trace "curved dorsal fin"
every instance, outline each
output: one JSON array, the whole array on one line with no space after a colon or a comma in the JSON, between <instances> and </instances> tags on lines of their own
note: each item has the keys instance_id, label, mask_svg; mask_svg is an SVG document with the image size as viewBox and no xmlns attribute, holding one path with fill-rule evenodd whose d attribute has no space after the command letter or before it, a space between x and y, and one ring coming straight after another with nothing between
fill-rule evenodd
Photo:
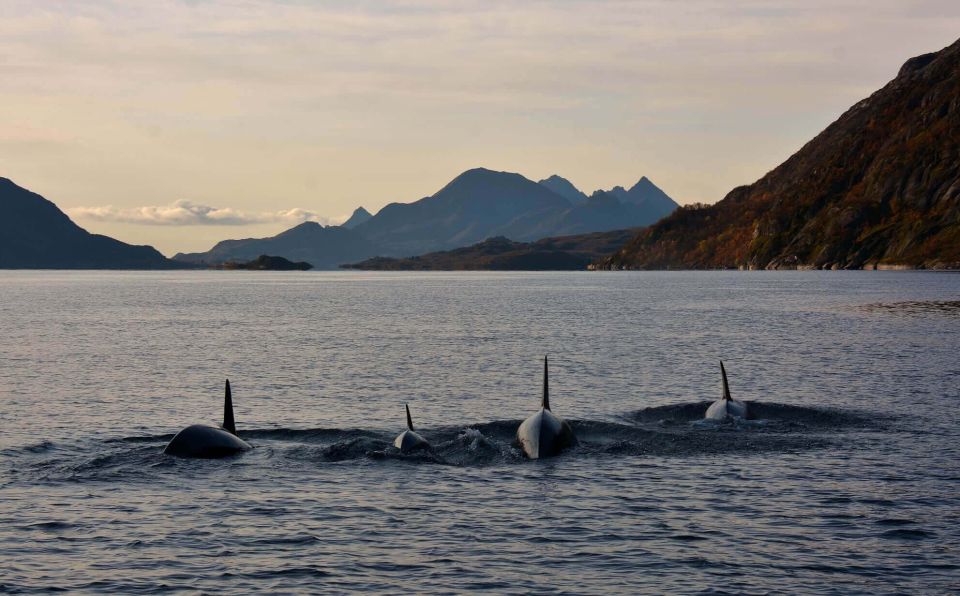
<instances>
[{"instance_id":1,"label":"curved dorsal fin","mask_svg":"<svg viewBox=\"0 0 960 596\"><path fill-rule=\"evenodd\" d=\"M549 397L548 372L548 360L546 355L544 358L544 366L543 389L542 401L541 406L543 409L550 410Z\"/></svg>"},{"instance_id":2,"label":"curved dorsal fin","mask_svg":"<svg viewBox=\"0 0 960 596\"><path fill-rule=\"evenodd\" d=\"M727 400L732 400L728 384L728 382L724 366L721 360L720 362L722 377L722 387L723 392L722 399Z\"/></svg>"},{"instance_id":3,"label":"curved dorsal fin","mask_svg":"<svg viewBox=\"0 0 960 596\"><path fill-rule=\"evenodd\" d=\"M224 414L224 418L222 426L223 429L232 434L236 435L236 431L233 408L231 388L228 378L225 383Z\"/></svg>"},{"instance_id":4,"label":"curved dorsal fin","mask_svg":"<svg viewBox=\"0 0 960 596\"><path fill-rule=\"evenodd\" d=\"M410 415L410 410L408 404L405 404L407 424L408 430L413 431L414 431L411 414Z\"/></svg>"}]
</instances>

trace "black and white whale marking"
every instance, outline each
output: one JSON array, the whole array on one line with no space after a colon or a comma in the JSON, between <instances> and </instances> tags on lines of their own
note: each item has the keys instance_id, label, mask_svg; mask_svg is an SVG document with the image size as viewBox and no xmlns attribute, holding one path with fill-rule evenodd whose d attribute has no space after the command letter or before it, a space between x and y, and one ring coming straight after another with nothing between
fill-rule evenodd
<instances>
[{"instance_id":1,"label":"black and white whale marking","mask_svg":"<svg viewBox=\"0 0 960 596\"><path fill-rule=\"evenodd\" d=\"M731 417L745 419L747 419L748 415L747 405L741 401L732 399L724 366L721 360L720 364L722 376L722 397L708 407L705 415L705 419L716 420L725 420Z\"/></svg>"},{"instance_id":2,"label":"black and white whale marking","mask_svg":"<svg viewBox=\"0 0 960 596\"><path fill-rule=\"evenodd\" d=\"M424 449L431 449L430 443L414 430L409 405L405 404L407 424L407 430L398 435L394 442L394 446L403 453L408 453Z\"/></svg>"},{"instance_id":3,"label":"black and white whale marking","mask_svg":"<svg viewBox=\"0 0 960 596\"><path fill-rule=\"evenodd\" d=\"M522 422L517 431L517 441L524 454L531 459L537 459L556 455L565 449L577 444L577 440L569 424L551 411L549 401L548 372L548 362L545 356L544 364L543 393L541 407L539 411Z\"/></svg>"},{"instance_id":4,"label":"black and white whale marking","mask_svg":"<svg viewBox=\"0 0 960 596\"><path fill-rule=\"evenodd\" d=\"M223 424L221 428L198 424L189 426L177 433L164 450L165 454L181 457L202 458L218 458L233 455L251 449L251 445L239 438L236 434L230 383L228 379L225 384L224 417Z\"/></svg>"}]
</instances>

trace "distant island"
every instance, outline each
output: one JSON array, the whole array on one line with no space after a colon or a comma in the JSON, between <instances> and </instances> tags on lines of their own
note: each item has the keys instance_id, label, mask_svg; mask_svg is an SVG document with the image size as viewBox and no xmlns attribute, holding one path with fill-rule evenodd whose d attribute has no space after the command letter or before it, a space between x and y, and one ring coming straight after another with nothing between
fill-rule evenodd
<instances>
[{"instance_id":1,"label":"distant island","mask_svg":"<svg viewBox=\"0 0 960 596\"><path fill-rule=\"evenodd\" d=\"M343 265L347 269L402 271L419 270L453 271L458 270L585 270L590 263L617 250L637 233L636 228L588 234L544 239L528 243L516 242L500 236L467 247L406 258L375 257L359 263Z\"/></svg>"},{"instance_id":2,"label":"distant island","mask_svg":"<svg viewBox=\"0 0 960 596\"><path fill-rule=\"evenodd\" d=\"M247 262L227 262L213 266L212 268L224 270L246 270L269 271L306 271L312 269L312 265L306 262L292 262L282 257L265 255L261 255L255 259Z\"/></svg>"},{"instance_id":3,"label":"distant island","mask_svg":"<svg viewBox=\"0 0 960 596\"><path fill-rule=\"evenodd\" d=\"M781 165L750 186L735 188L718 204L688 206L644 230L619 251L595 264L600 269L868 269L901 268L960 269L960 44L960 40L945 49L908 60L890 83L853 107Z\"/></svg>"}]
</instances>

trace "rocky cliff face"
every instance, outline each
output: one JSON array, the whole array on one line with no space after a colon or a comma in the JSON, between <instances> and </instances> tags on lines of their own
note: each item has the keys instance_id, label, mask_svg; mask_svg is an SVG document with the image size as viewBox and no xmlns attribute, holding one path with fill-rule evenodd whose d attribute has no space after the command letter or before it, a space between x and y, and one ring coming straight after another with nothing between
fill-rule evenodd
<instances>
[{"instance_id":1,"label":"rocky cliff face","mask_svg":"<svg viewBox=\"0 0 960 596\"><path fill-rule=\"evenodd\" d=\"M960 40L943 50L908 60L894 80L868 98L855 105L789 159L754 184L735 189L713 206L688 206L643 231L616 254L598 263L599 268L881 268L885 267L960 268Z\"/></svg>"}]
</instances>

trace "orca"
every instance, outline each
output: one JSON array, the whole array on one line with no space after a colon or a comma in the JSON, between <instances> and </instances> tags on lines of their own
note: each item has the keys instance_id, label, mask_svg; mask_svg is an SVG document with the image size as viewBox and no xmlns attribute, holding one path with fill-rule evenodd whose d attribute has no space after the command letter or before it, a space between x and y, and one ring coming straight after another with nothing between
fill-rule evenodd
<instances>
[{"instance_id":1,"label":"orca","mask_svg":"<svg viewBox=\"0 0 960 596\"><path fill-rule=\"evenodd\" d=\"M545 356L544 361L543 394L540 410L522 422L517 431L517 442L525 456L531 459L537 459L554 456L567 448L577 444L577 440L569 424L551 411L549 400L548 373L548 362Z\"/></svg>"},{"instance_id":2,"label":"orca","mask_svg":"<svg viewBox=\"0 0 960 596\"><path fill-rule=\"evenodd\" d=\"M251 449L251 445L239 438L236 434L230 383L227 379L225 384L224 417L222 427L218 428L211 426L199 424L188 426L176 434L164 450L164 454L180 457L199 458L218 458L230 456Z\"/></svg>"},{"instance_id":3,"label":"orca","mask_svg":"<svg viewBox=\"0 0 960 596\"><path fill-rule=\"evenodd\" d=\"M408 453L424 449L431 449L430 444L421 435L414 431L412 420L408 404L405 404L407 423L407 429L397 436L393 445L403 453Z\"/></svg>"},{"instance_id":4,"label":"orca","mask_svg":"<svg viewBox=\"0 0 960 596\"><path fill-rule=\"evenodd\" d=\"M710 405L705 414L705 419L716 420L725 420L731 417L746 419L748 414L747 409L747 405L742 401L732 399L724 366L721 360L720 364L722 377L722 397Z\"/></svg>"}]
</instances>

